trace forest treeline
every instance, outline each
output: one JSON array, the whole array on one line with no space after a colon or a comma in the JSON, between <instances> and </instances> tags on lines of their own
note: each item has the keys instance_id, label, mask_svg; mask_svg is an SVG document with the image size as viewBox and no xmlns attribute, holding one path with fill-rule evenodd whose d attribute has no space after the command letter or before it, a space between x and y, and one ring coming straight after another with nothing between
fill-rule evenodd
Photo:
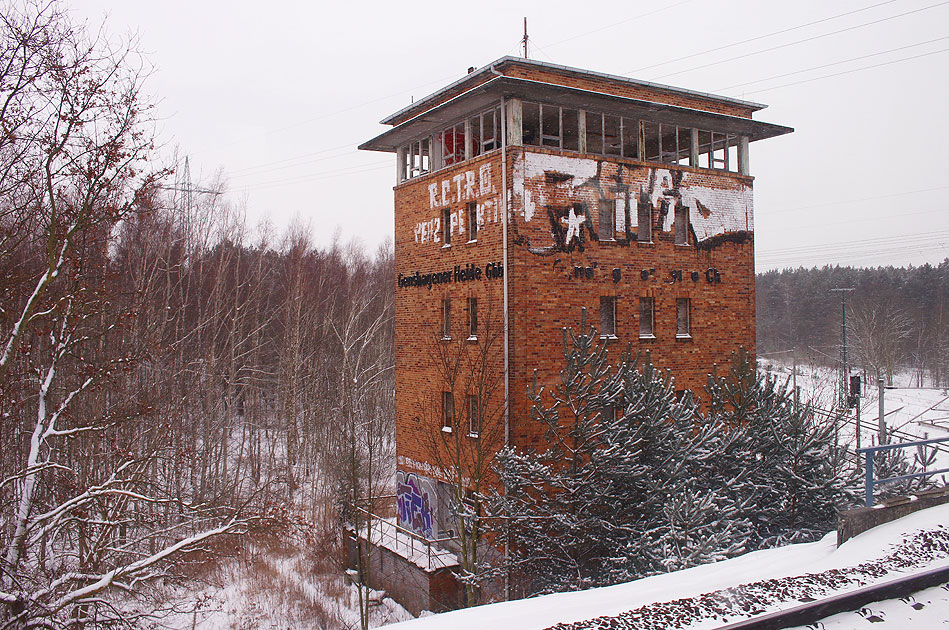
<instances>
[{"instance_id":1,"label":"forest treeline","mask_svg":"<svg viewBox=\"0 0 949 630\"><path fill-rule=\"evenodd\" d=\"M946 386L949 382L949 258L935 266L858 268L834 266L807 269L801 268L759 273L756 280L757 306L757 342L759 356L796 349L799 360L816 364L839 365L842 325L841 294L834 288L854 288L847 293L848 363L874 381L881 376L891 383L895 372L902 370L910 370L917 386Z\"/></svg>"},{"instance_id":2,"label":"forest treeline","mask_svg":"<svg viewBox=\"0 0 949 630\"><path fill-rule=\"evenodd\" d=\"M356 245L315 246L301 226L278 236L250 230L213 181L195 185L168 166L155 146L153 105L142 90L147 64L131 43L73 24L61 3L7 3L0 26L0 519L0 628L126 626L155 613L160 597L145 606L115 604L152 593L146 584L171 577L182 552L215 549L215 537L242 534L257 526L306 522L317 537L334 535L337 507L365 494L373 473L391 474L393 394L392 246L368 254ZM331 555L332 543L310 540L316 549Z\"/></svg>"}]
</instances>

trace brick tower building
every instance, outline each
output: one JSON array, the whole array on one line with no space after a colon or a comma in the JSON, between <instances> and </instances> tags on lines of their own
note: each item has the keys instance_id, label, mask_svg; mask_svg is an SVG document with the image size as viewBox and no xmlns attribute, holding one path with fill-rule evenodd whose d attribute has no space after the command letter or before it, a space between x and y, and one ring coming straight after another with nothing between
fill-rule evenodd
<instances>
[{"instance_id":1,"label":"brick tower building","mask_svg":"<svg viewBox=\"0 0 949 630\"><path fill-rule=\"evenodd\" d=\"M451 533L463 489L479 485L491 454L505 444L543 449L543 436L532 426L526 392L531 381L553 384L563 366L562 328L580 326L582 313L618 351L628 345L650 352L654 364L671 370L677 388L701 391L713 363L722 363L740 346L753 351L755 344L754 224L748 143L793 131L789 128L751 119L764 105L520 58L503 57L381 121L394 127L359 148L396 153L395 220L396 428L400 524L430 538Z\"/></svg>"}]
</instances>

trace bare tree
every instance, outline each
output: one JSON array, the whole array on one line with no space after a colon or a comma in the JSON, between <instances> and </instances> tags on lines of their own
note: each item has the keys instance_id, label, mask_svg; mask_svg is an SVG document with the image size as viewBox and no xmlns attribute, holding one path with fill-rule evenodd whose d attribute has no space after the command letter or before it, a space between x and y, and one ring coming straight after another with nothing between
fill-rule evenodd
<instances>
[{"instance_id":1,"label":"bare tree","mask_svg":"<svg viewBox=\"0 0 949 630\"><path fill-rule=\"evenodd\" d=\"M222 533L236 531L246 525L235 508L196 503L189 497L177 497L155 472L169 453L163 433L169 426L155 414L148 384L148 349L129 333L142 310L142 294L117 276L113 248L119 226L153 202L155 185L166 173L147 171L152 150L150 106L140 93L146 66L131 42L118 43L71 25L58 3L5 5L0 28L0 269L3 277L0 333L0 434L5 435L0 465L0 627L80 627L91 621L104 625L125 617L103 595L115 587L133 593L139 583L161 574L169 558ZM174 518L158 522L151 518L162 506L174 506Z\"/></svg>"},{"instance_id":2,"label":"bare tree","mask_svg":"<svg viewBox=\"0 0 949 630\"><path fill-rule=\"evenodd\" d=\"M886 378L888 383L892 385L895 372L904 357L904 343L911 338L913 331L909 317L897 306L888 303L866 302L853 306L850 315L858 360L862 362L865 370L876 374L877 378Z\"/></svg>"},{"instance_id":3,"label":"bare tree","mask_svg":"<svg viewBox=\"0 0 949 630\"><path fill-rule=\"evenodd\" d=\"M458 537L460 566L459 578L465 586L466 606L480 604L480 586L487 576L483 570L484 554L495 550L483 540L485 530L483 519L482 498L497 480L491 469L495 454L503 445L503 381L499 364L502 335L489 309L481 318L483 322L475 337L445 338L440 330L433 334L430 349L444 391L438 395L450 394L453 406L451 426L443 426L442 400L431 397L420 402L417 414L433 429L427 432L426 453L450 490L452 515Z\"/></svg>"}]
</instances>

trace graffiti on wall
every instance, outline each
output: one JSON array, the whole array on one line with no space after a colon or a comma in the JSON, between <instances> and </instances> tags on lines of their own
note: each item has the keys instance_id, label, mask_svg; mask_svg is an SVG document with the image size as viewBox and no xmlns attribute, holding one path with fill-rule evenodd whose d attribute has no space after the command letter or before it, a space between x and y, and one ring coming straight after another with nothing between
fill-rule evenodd
<instances>
[{"instance_id":1,"label":"graffiti on wall","mask_svg":"<svg viewBox=\"0 0 949 630\"><path fill-rule=\"evenodd\" d=\"M723 180L719 186L710 186L706 175L689 171L628 164L566 156L526 153L523 160L515 165L513 193L520 201L523 222L527 224L545 217L550 227L548 239L531 230L527 239L529 251L540 255L583 250L585 242L598 239L594 221L604 210L613 213L615 241L623 245L637 240L637 224L640 212L648 212L653 230L672 231L676 208L685 208L688 214L688 229L692 236L691 243L698 249L709 249L728 241L743 242L753 233L752 194L750 186L743 182Z\"/></svg>"},{"instance_id":2,"label":"graffiti on wall","mask_svg":"<svg viewBox=\"0 0 949 630\"><path fill-rule=\"evenodd\" d=\"M435 518L437 509L437 495L431 482L415 474L397 471L397 505L399 521L402 526L428 538L433 538L436 524Z\"/></svg>"},{"instance_id":3,"label":"graffiti on wall","mask_svg":"<svg viewBox=\"0 0 949 630\"><path fill-rule=\"evenodd\" d=\"M486 163L481 165L477 171L469 170L456 174L451 178L433 182L428 185L430 210L443 209L454 204L476 202L476 220L479 228L489 223L497 223L500 219L500 208L497 196L497 191L492 179L492 163ZM441 244L444 231L446 227L451 237L462 236L466 233L467 211L465 207L452 209L447 217L448 225L443 225L444 215L440 213L428 220L419 222L414 227L414 239L416 243L424 244L428 243Z\"/></svg>"}]
</instances>

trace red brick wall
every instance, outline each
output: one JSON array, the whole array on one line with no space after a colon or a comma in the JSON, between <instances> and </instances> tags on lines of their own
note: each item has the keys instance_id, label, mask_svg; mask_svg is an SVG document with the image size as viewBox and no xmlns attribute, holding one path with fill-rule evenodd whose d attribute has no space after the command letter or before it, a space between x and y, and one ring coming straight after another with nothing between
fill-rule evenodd
<instances>
[{"instance_id":1,"label":"red brick wall","mask_svg":"<svg viewBox=\"0 0 949 630\"><path fill-rule=\"evenodd\" d=\"M587 309L589 322L599 327L599 296L616 296L616 340L610 342L617 357L630 342L635 350L649 351L655 365L672 370L678 389L689 388L701 394L708 373L741 346L754 352L754 274L751 178L732 173L611 159L562 156L540 150L508 149L507 179L512 211L509 237L510 357L511 437L513 444L543 447L538 430L530 425L526 389L535 369L541 383L554 384L563 365L562 327L579 327L582 307ZM500 208L502 179L499 150L396 187L396 271L405 275L446 271L471 263L485 270L488 263L502 261ZM433 477L434 436L441 432L440 395L446 379L434 358L438 354L442 299L452 300L452 344L467 334L465 300L470 295L479 298L479 325L483 331L489 319L497 332L502 326L502 279L482 279L433 285L431 289L411 286L396 288L396 328L397 448L399 469ZM485 218L475 243L467 243L467 232L454 231L450 248L432 235L443 206L462 214L469 200L482 204ZM629 215L613 242L597 241L601 197L629 207ZM651 202L654 227L652 244L626 240L626 228L635 233L637 202L643 194ZM676 202L688 205L693 227L688 246L674 244L674 207ZM638 297L655 298L655 339L640 340ZM676 339L676 297L691 298L691 339ZM566 241L570 208L584 217L583 236ZM502 346L498 342L487 357L487 369L500 378L503 374ZM493 434L497 445L503 440L500 426ZM660 215L664 199L669 207L664 221ZM682 271L682 280L673 282L673 271ZM464 401L456 398L456 417ZM498 412L492 422L503 422ZM562 228L559 238L552 225Z\"/></svg>"},{"instance_id":2,"label":"red brick wall","mask_svg":"<svg viewBox=\"0 0 949 630\"><path fill-rule=\"evenodd\" d=\"M631 83L610 80L609 78L592 75L588 77L580 77L550 69L533 66L512 65L501 69L506 76L529 79L546 83L582 89L629 98L638 99L728 115L751 118L753 110L735 103L722 101L712 98L704 98L696 94L688 94L673 90L664 90L651 86L644 86Z\"/></svg>"},{"instance_id":3,"label":"red brick wall","mask_svg":"<svg viewBox=\"0 0 949 630\"><path fill-rule=\"evenodd\" d=\"M691 389L699 395L714 364L725 364L740 345L754 353L754 261L750 209L752 178L700 169L643 164L630 161L563 157L547 151L514 149L514 163L524 165L524 157L533 162L535 175L512 176L514 212L509 282L512 320L511 426L513 443L543 448L540 433L529 423L529 405L524 394L536 368L539 384L555 385L563 365L562 327L579 328L582 308L587 308L587 322L600 327L600 296L616 296L616 340L608 342L617 359L630 343L634 352L649 352L655 365L672 370L676 389ZM652 204L652 223L659 225L661 199L688 201L693 221L704 223L705 248L696 248L696 234L689 234L689 246L674 244L674 205L670 203L663 230L654 227L652 244L626 241L621 230L613 242L597 241L600 197L629 198L631 225L637 223L636 208L641 189L658 203ZM551 224L555 219L564 225L563 210L579 203L590 219L583 228L583 240L560 246L551 235ZM639 296L655 299L654 339L639 339ZM691 299L691 339L676 338L676 297ZM595 174L563 181L581 162ZM663 188L663 172L670 177L677 171L684 173L676 195L672 180ZM673 280L672 271L682 271L682 280ZM710 216L700 216L696 199ZM534 205L532 218L524 210L524 205ZM516 189L523 180L523 193Z\"/></svg>"},{"instance_id":4,"label":"red brick wall","mask_svg":"<svg viewBox=\"0 0 949 630\"><path fill-rule=\"evenodd\" d=\"M500 205L502 185L500 151L495 151L427 176L411 180L395 188L395 248L396 272L407 274L451 271L453 281L428 287L397 286L395 303L397 452L399 469L432 477L432 470L414 465L419 462L433 463L441 436L441 392L446 389L447 376L440 357L464 354L469 362L478 359L488 343L485 333L499 330L502 308L502 279L487 277L488 266L502 262L502 230ZM467 203L480 204L482 221L475 242L468 242ZM478 341L468 341L467 300L470 296L478 299ZM488 373L493 375L503 374L502 344L497 341L488 348ZM450 247L445 247L441 233L442 211L447 207L456 217L457 226L453 231ZM468 376L466 368L455 383L456 425L460 424ZM441 341L442 299L451 300L452 341ZM454 266L465 267L470 264L481 270L481 278L459 282L454 280ZM500 402L496 400L481 403L496 415ZM455 426L464 433L450 436L468 443L466 427Z\"/></svg>"}]
</instances>

